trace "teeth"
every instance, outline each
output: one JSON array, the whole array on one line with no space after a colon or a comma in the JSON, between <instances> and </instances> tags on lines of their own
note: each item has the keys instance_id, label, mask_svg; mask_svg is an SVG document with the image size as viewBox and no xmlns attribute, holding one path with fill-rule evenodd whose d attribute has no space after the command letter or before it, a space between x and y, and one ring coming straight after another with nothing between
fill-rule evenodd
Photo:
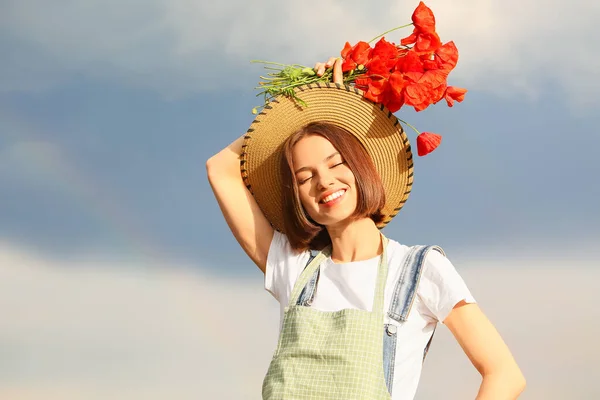
<instances>
[{"instance_id":1,"label":"teeth","mask_svg":"<svg viewBox=\"0 0 600 400\"><path fill-rule=\"evenodd\" d=\"M344 190L340 190L326 197L322 200L322 203L326 203L343 195L345 191Z\"/></svg>"}]
</instances>

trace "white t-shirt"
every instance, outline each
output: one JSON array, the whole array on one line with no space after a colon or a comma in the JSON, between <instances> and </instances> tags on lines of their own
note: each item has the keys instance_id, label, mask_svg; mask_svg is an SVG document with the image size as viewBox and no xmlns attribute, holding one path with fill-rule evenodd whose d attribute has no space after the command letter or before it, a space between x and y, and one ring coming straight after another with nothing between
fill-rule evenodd
<instances>
[{"instance_id":1,"label":"white t-shirt","mask_svg":"<svg viewBox=\"0 0 600 400\"><path fill-rule=\"evenodd\" d=\"M438 251L430 251L426 257L414 304L407 320L397 332L397 346L395 360L392 396L393 400L412 400L416 392L421 372L423 352L437 322L443 322L455 305L462 300L471 303L476 302L463 280L449 260ZM379 256L368 260L337 264L328 258L321 264L319 280L311 307L323 311L335 311L347 308L368 310L372 309ZM268 254L265 277L265 288L280 302L280 329L283 318L284 309L288 304L294 284L305 267L310 255L308 250L299 254L293 252L286 236L276 230ZM387 247L388 271L384 299L384 312L388 311L392 295L405 258L410 248L390 239ZM398 325L400 324L386 315L384 323Z\"/></svg>"}]
</instances>

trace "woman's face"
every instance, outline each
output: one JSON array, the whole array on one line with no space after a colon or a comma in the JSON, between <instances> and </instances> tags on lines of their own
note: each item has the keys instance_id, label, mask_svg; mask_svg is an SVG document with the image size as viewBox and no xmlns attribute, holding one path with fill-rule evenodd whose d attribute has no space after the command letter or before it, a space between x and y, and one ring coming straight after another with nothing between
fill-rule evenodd
<instances>
[{"instance_id":1,"label":"woman's face","mask_svg":"<svg viewBox=\"0 0 600 400\"><path fill-rule=\"evenodd\" d=\"M357 198L356 181L354 175L334 146L326 139L319 135L309 135L298 141L292 149L293 167L299 190L299 194L301 202L309 216L320 225L331 226L345 220L353 214L357 205Z\"/></svg>"}]
</instances>

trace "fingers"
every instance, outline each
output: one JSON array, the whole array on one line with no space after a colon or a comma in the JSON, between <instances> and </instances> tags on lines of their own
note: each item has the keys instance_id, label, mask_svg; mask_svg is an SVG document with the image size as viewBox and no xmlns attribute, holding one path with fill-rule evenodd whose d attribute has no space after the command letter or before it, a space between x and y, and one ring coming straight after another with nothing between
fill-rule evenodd
<instances>
[{"instance_id":1,"label":"fingers","mask_svg":"<svg viewBox=\"0 0 600 400\"><path fill-rule=\"evenodd\" d=\"M337 58L333 67L333 81L334 83L342 85L343 83L342 61L342 60L343 59L339 58L338 59Z\"/></svg>"},{"instance_id":2,"label":"fingers","mask_svg":"<svg viewBox=\"0 0 600 400\"><path fill-rule=\"evenodd\" d=\"M326 64L327 68L331 68L333 66L337 59L335 58L337 57L331 57L327 62Z\"/></svg>"},{"instance_id":3,"label":"fingers","mask_svg":"<svg viewBox=\"0 0 600 400\"><path fill-rule=\"evenodd\" d=\"M320 63L320 62L315 64L314 69L316 72L318 76L322 76L324 74L325 70L330 68L335 65L333 64L337 61L335 57L331 57L328 61L324 63Z\"/></svg>"}]
</instances>

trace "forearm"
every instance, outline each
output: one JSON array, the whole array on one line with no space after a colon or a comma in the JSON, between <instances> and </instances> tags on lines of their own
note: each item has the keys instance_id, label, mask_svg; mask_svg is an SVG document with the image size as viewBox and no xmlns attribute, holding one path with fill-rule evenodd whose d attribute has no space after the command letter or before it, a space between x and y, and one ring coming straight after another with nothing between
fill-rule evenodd
<instances>
[{"instance_id":1,"label":"forearm","mask_svg":"<svg viewBox=\"0 0 600 400\"><path fill-rule=\"evenodd\" d=\"M512 374L495 373L484 375L476 400L516 400L525 388L525 379L520 373Z\"/></svg>"}]
</instances>

